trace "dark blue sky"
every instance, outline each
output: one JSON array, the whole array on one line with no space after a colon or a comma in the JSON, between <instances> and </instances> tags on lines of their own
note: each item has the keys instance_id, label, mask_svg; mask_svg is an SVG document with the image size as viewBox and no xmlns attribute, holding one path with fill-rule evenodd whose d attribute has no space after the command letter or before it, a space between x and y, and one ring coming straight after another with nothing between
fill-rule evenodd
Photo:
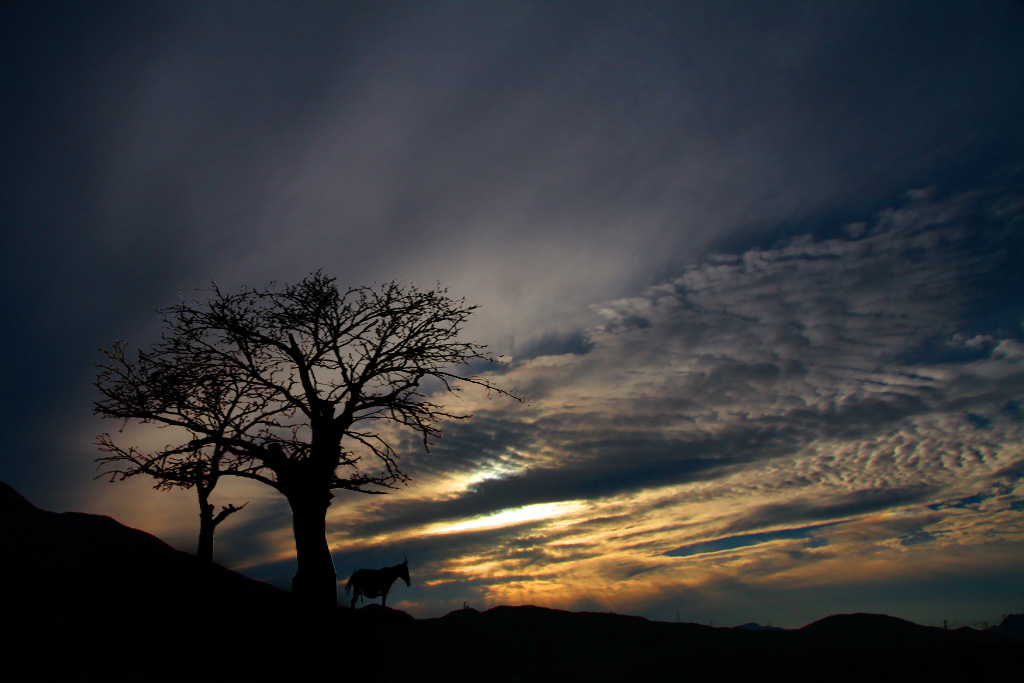
<instances>
[{"instance_id":1,"label":"dark blue sky","mask_svg":"<svg viewBox=\"0 0 1024 683\"><path fill-rule=\"evenodd\" d=\"M155 310L215 279L225 286L296 280L319 268L352 286L398 278L429 286L440 280L481 307L469 333L510 359L501 379L529 397L529 407L467 397L478 419L449 428L438 451L426 457L411 440L403 461L414 483L400 495L338 499L330 528L339 573L409 557L416 578L403 606L421 617L462 605L522 602L741 623L755 619L796 626L835 611L881 611L921 621L992 619L1021 606L1024 337L1022 220L1024 216L1024 7L1010 1L969 3L851 2L544 3L13 2L2 9L2 253L5 446L0 476L43 508L107 513L189 548L195 531L192 497L93 480L94 435L115 428L91 417L97 348L117 338L143 345L160 334ZM219 535L219 560L281 584L290 574L288 518L274 492L226 487L223 501L253 500Z\"/></svg>"}]
</instances>

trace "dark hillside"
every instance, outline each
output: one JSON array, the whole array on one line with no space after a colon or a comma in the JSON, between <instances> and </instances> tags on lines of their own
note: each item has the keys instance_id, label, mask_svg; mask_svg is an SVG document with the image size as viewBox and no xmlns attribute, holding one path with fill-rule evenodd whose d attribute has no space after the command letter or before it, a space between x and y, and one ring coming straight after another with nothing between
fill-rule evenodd
<instances>
[{"instance_id":1,"label":"dark hillside","mask_svg":"<svg viewBox=\"0 0 1024 683\"><path fill-rule=\"evenodd\" d=\"M0 543L4 549L0 575L7 655L0 664L0 680L79 680L86 671L112 680L156 671L173 678L206 666L210 646L218 641L224 645L238 635L236 624L281 613L287 606L287 594L216 565L211 575L199 575L193 556L180 552L152 535L125 526L108 517L74 512L56 513L40 510L0 481Z\"/></svg>"},{"instance_id":2,"label":"dark hillside","mask_svg":"<svg viewBox=\"0 0 1024 683\"><path fill-rule=\"evenodd\" d=\"M862 651L886 651L894 649L920 649L954 647L961 645L980 645L991 641L990 635L971 629L951 631L935 627L922 626L905 620L884 615L858 613L830 616L803 627L799 632L807 643L814 644L817 648L835 652Z\"/></svg>"},{"instance_id":3,"label":"dark hillside","mask_svg":"<svg viewBox=\"0 0 1024 683\"><path fill-rule=\"evenodd\" d=\"M269 608L285 603L286 595L278 589L215 566L209 591L203 591L198 579L193 556L176 550L152 535L125 526L108 517L74 512L54 513L37 509L10 487L0 481L0 541L5 551L0 570L0 584L9 592L6 612L35 614L59 611L66 618L86 618L91 620L106 614L133 615L161 614L166 617L187 616L201 600L212 607L233 609L260 603Z\"/></svg>"}]
</instances>

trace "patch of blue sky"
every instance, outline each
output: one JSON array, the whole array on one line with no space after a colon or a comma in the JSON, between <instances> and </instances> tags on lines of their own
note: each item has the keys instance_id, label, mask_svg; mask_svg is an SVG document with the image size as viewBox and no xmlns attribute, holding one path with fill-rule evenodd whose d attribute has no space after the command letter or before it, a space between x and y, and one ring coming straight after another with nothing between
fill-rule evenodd
<instances>
[{"instance_id":1,"label":"patch of blue sky","mask_svg":"<svg viewBox=\"0 0 1024 683\"><path fill-rule=\"evenodd\" d=\"M954 363L968 363L985 359L990 357L992 350L988 347L979 347L957 346L951 345L947 337L930 337L917 345L907 349L895 359L897 363L910 366L925 366L942 365Z\"/></svg>"},{"instance_id":2,"label":"patch of blue sky","mask_svg":"<svg viewBox=\"0 0 1024 683\"><path fill-rule=\"evenodd\" d=\"M986 429L990 427L992 420L983 416L970 412L965 412L964 414L968 422L978 429Z\"/></svg>"},{"instance_id":3,"label":"patch of blue sky","mask_svg":"<svg viewBox=\"0 0 1024 683\"><path fill-rule=\"evenodd\" d=\"M1012 400L1007 401L1003 408L1003 412L1016 421L1022 419L1022 412L1020 402L1010 399Z\"/></svg>"},{"instance_id":4,"label":"patch of blue sky","mask_svg":"<svg viewBox=\"0 0 1024 683\"><path fill-rule=\"evenodd\" d=\"M819 536L815 536L814 532L826 527L833 526L836 522L825 523L803 527L729 536L716 539L688 544L666 552L665 556L685 557L737 549L766 543L779 540L808 539L808 547L818 548L828 545L828 541Z\"/></svg>"},{"instance_id":5,"label":"patch of blue sky","mask_svg":"<svg viewBox=\"0 0 1024 683\"><path fill-rule=\"evenodd\" d=\"M975 494L967 497L945 501L938 503L928 505L927 507L932 510L936 510L954 508L959 509L974 508L992 496L988 495Z\"/></svg>"},{"instance_id":6,"label":"patch of blue sky","mask_svg":"<svg viewBox=\"0 0 1024 683\"><path fill-rule=\"evenodd\" d=\"M909 546L916 545L933 541L936 537L932 534L923 530L915 531L917 532L900 537L900 544L904 546Z\"/></svg>"}]
</instances>

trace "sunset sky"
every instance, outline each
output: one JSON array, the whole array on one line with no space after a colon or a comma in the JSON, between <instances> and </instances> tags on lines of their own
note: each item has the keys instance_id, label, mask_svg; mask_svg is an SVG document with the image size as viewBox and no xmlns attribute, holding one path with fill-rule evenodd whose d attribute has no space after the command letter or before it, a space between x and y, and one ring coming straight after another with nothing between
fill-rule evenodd
<instances>
[{"instance_id":1,"label":"sunset sky","mask_svg":"<svg viewBox=\"0 0 1024 683\"><path fill-rule=\"evenodd\" d=\"M527 403L469 392L452 404L475 419L447 425L441 443L428 455L410 434L401 453L411 485L386 497L339 493L328 515L329 538L341 582L355 569L409 562L414 585L395 587L390 604L425 619L462 607L530 604L731 626L750 621L797 627L833 613L881 612L923 623L994 621L1024 607L1024 5L1017 2L719 1L701 2L10 2L4 4L0 110L4 389L0 477L42 509L106 514L192 552L199 524L193 492L158 493L142 478L116 484L95 479L95 435L119 428L92 415L98 348L119 338L141 347L160 337L157 309L216 280L223 289L296 281L318 268L351 287L398 279L430 288L438 282L479 308L466 334L506 358L491 379L524 395ZM229 481L217 490L218 504L250 502L218 530L216 560L249 576L287 587L295 566L287 502L271 488Z\"/></svg>"}]
</instances>

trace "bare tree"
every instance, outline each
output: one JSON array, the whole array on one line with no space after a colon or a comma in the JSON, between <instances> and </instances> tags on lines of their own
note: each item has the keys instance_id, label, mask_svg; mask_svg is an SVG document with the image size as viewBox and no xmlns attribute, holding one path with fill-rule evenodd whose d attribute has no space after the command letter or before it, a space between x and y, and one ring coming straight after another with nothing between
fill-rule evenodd
<instances>
[{"instance_id":1,"label":"bare tree","mask_svg":"<svg viewBox=\"0 0 1024 683\"><path fill-rule=\"evenodd\" d=\"M484 376L459 376L453 371L472 362L499 362L479 343L458 341L461 329L476 307L452 298L440 287L427 291L399 283L339 290L335 280L317 272L294 285L225 293L214 284L206 302L182 302L163 311L165 331L160 341L133 360L126 356L123 343L106 350L107 360L96 381L103 397L94 408L100 416L162 425L180 434L176 442L143 457L136 450L117 447L109 436L100 444L109 454L100 463L128 463L128 471L153 463L211 463L217 457L217 473L260 481L282 492L291 506L298 567L292 583L292 594L301 605L317 608L337 606L336 573L326 540L326 512L337 489L373 494L396 488L409 479L398 466L395 446L404 430L416 433L426 451L440 435L440 420L469 418L430 400L419 388L428 381L435 390L453 392L468 384L516 398Z\"/></svg>"},{"instance_id":2,"label":"bare tree","mask_svg":"<svg viewBox=\"0 0 1024 683\"><path fill-rule=\"evenodd\" d=\"M145 453L134 447L123 447L116 444L110 434L104 433L97 438L98 449L109 454L96 460L103 471L100 476L108 476L110 481L121 480L140 474L145 474L154 477L158 482L153 486L158 490L170 490L176 488L195 489L198 495L200 526L196 556L200 568L209 570L214 564L214 536L216 528L232 514L244 508L247 503L225 505L215 514L216 506L209 500L221 477L228 472L224 467L228 453L224 445L218 444L208 449L197 447L186 453L174 453L172 448L151 453Z\"/></svg>"},{"instance_id":3,"label":"bare tree","mask_svg":"<svg viewBox=\"0 0 1024 683\"><path fill-rule=\"evenodd\" d=\"M134 361L127 358L125 344L119 342L103 350L108 362L102 366L97 385L106 397L106 403L141 413L162 410L177 421L171 431L178 443L146 452L134 446L120 446L108 432L98 436L97 445L106 455L97 459L102 474L112 482L143 474L156 478L156 490L196 489L200 511L200 527L197 556L201 567L208 568L212 565L215 528L229 516L245 507L228 504L217 514L210 498L222 475L254 470L254 463L233 457L225 441L259 424L263 413L262 406L251 399L258 396L258 387L251 379L226 373L166 354L140 352ZM142 417L138 420L168 427L168 421ZM103 416L110 414L97 408Z\"/></svg>"}]
</instances>

